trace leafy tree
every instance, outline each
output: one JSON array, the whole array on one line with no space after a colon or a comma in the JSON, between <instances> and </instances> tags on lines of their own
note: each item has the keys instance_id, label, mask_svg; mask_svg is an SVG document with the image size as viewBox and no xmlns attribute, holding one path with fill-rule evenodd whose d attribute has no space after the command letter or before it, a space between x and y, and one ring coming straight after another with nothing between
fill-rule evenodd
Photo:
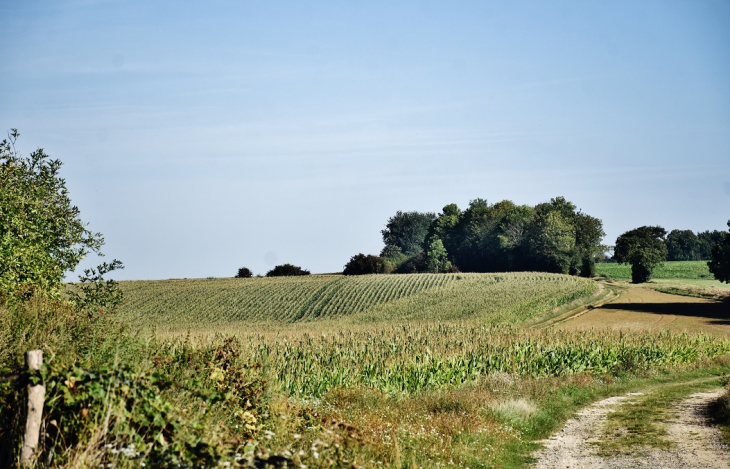
<instances>
[{"instance_id":1,"label":"leafy tree","mask_svg":"<svg viewBox=\"0 0 730 469\"><path fill-rule=\"evenodd\" d=\"M377 274L383 273L385 268L384 258L372 255L366 255L361 253L351 257L349 262L345 265L343 272L344 275L354 275Z\"/></svg>"},{"instance_id":2,"label":"leafy tree","mask_svg":"<svg viewBox=\"0 0 730 469\"><path fill-rule=\"evenodd\" d=\"M243 267L238 269L237 276L236 274L235 278L250 278L253 276L253 272L249 269L245 267Z\"/></svg>"},{"instance_id":3,"label":"leafy tree","mask_svg":"<svg viewBox=\"0 0 730 469\"><path fill-rule=\"evenodd\" d=\"M675 230L670 231L666 238L667 252L667 260L672 261L679 261L700 260L700 255L699 249L700 247L698 237L690 230Z\"/></svg>"},{"instance_id":4,"label":"leafy tree","mask_svg":"<svg viewBox=\"0 0 730 469\"><path fill-rule=\"evenodd\" d=\"M575 231L575 265L580 265L579 272L582 277L593 277L595 274L595 263L597 258L601 258L607 247L600 243L605 235L603 229L601 220L583 213L579 212L573 217L572 221Z\"/></svg>"},{"instance_id":5,"label":"leafy tree","mask_svg":"<svg viewBox=\"0 0 730 469\"><path fill-rule=\"evenodd\" d=\"M14 149L19 132L12 128L8 138L0 143L0 298L18 294L25 295L35 289L53 295L60 293L64 273L74 269L88 253L95 252L101 255L100 249L103 244L101 233L92 233L80 219L78 207L72 205L64 179L59 176L61 161L52 159L40 148L31 153L29 157L23 157Z\"/></svg>"},{"instance_id":6,"label":"leafy tree","mask_svg":"<svg viewBox=\"0 0 730 469\"><path fill-rule=\"evenodd\" d=\"M614 250L614 257L618 263L629 263L632 267L632 283L642 283L648 281L654 268L659 265L667 258L667 248L665 242L666 230L658 226L643 226L626 232L617 238Z\"/></svg>"},{"instance_id":7,"label":"leafy tree","mask_svg":"<svg viewBox=\"0 0 730 469\"><path fill-rule=\"evenodd\" d=\"M709 269L716 279L722 282L730 283L730 232L728 233L724 233L721 241L714 246L712 253L712 260L708 264ZM730 221L728 221L728 227L730 227Z\"/></svg>"},{"instance_id":8,"label":"leafy tree","mask_svg":"<svg viewBox=\"0 0 730 469\"><path fill-rule=\"evenodd\" d=\"M430 224L436 217L434 213L423 213L415 211L409 212L398 211L393 217L389 218L385 229L381 231L382 236L386 247L381 255L385 256L385 249L391 246L399 248L404 255L409 256L414 255L421 251L424 240L428 232Z\"/></svg>"},{"instance_id":9,"label":"leafy tree","mask_svg":"<svg viewBox=\"0 0 730 469\"><path fill-rule=\"evenodd\" d=\"M717 230L709 231L697 233L698 245L699 259L704 260L711 260L714 247L718 244L722 243L725 235L725 233Z\"/></svg>"},{"instance_id":10,"label":"leafy tree","mask_svg":"<svg viewBox=\"0 0 730 469\"><path fill-rule=\"evenodd\" d=\"M533 270L562 273L568 273L574 256L575 242L575 231L571 223L558 210L548 210L538 214L529 231L528 238L531 266Z\"/></svg>"},{"instance_id":11,"label":"leafy tree","mask_svg":"<svg viewBox=\"0 0 730 469\"><path fill-rule=\"evenodd\" d=\"M426 271L428 272L435 273L448 272L452 270L452 265L448 258L447 252L441 240L437 237L433 237L426 250Z\"/></svg>"},{"instance_id":12,"label":"leafy tree","mask_svg":"<svg viewBox=\"0 0 730 469\"><path fill-rule=\"evenodd\" d=\"M279 265L275 266L272 270L268 271L266 275L267 277L286 276L297 276L310 275L310 271L302 269L301 267L296 266L286 263L288 264Z\"/></svg>"}]
</instances>

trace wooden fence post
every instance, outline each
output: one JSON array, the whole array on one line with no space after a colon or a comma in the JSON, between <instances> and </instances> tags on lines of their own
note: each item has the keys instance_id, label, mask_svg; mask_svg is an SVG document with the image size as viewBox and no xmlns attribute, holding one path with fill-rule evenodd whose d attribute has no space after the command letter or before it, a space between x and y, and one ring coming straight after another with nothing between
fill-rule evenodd
<instances>
[{"instance_id":1,"label":"wooden fence post","mask_svg":"<svg viewBox=\"0 0 730 469\"><path fill-rule=\"evenodd\" d=\"M26 426L21 455L21 465L26 466L33 465L39 440L43 409L46 389L44 382L37 385L28 384L28 408ZM29 369L34 370L39 370L42 365L43 357L42 349L26 352L26 362Z\"/></svg>"}]
</instances>

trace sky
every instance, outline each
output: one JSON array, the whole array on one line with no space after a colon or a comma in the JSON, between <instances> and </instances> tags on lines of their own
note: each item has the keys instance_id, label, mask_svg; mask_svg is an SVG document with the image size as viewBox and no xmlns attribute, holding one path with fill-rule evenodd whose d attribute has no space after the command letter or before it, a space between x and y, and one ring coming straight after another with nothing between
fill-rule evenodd
<instances>
[{"instance_id":1,"label":"sky","mask_svg":"<svg viewBox=\"0 0 730 469\"><path fill-rule=\"evenodd\" d=\"M624 232L642 225L661 225L667 229L726 230L730 207L730 2L722 0L585 2L581 1L338 2L170 1L75 1L0 2L0 133L19 129L18 149L25 155L39 147L64 163L61 173L85 223L105 236L104 259L89 257L76 270L118 257L127 266L115 279L230 277L243 265L262 275L276 264L292 263L316 273L337 272L356 253L377 254L383 246L380 230L397 210L438 212L450 202L464 208L475 198L533 205L561 195L603 223L608 245Z\"/></svg>"}]
</instances>

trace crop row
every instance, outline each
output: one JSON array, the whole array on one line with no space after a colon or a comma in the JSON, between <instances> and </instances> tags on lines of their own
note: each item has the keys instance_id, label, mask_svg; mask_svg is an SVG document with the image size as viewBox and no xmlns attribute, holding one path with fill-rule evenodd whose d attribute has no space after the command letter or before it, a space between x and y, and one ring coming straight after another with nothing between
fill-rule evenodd
<instances>
[{"instance_id":1,"label":"crop row","mask_svg":"<svg viewBox=\"0 0 730 469\"><path fill-rule=\"evenodd\" d=\"M354 317L364 321L387 319L450 319L479 317L492 322L506 320L522 320L591 293L596 289L595 283L579 278L553 274L531 273L511 273L507 274L443 274L375 275L348 277L336 275L315 275L304 277L239 279L211 279L121 282L127 299L120 311L120 318L138 326L153 327L163 331L218 330L234 323L271 322L290 323L294 322Z\"/></svg>"}]
</instances>

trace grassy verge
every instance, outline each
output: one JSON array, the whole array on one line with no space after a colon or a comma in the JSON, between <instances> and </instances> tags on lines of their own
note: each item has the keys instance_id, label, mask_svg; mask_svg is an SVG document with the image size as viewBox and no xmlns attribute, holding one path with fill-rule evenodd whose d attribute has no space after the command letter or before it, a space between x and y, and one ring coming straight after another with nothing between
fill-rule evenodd
<instances>
[{"instance_id":1,"label":"grassy verge","mask_svg":"<svg viewBox=\"0 0 730 469\"><path fill-rule=\"evenodd\" d=\"M730 445L730 377L724 375L721 380L726 392L716 401L711 404L708 410L708 415L715 425L716 424L720 429L722 434L723 440L726 444Z\"/></svg>"},{"instance_id":2,"label":"grassy verge","mask_svg":"<svg viewBox=\"0 0 730 469\"><path fill-rule=\"evenodd\" d=\"M727 357L701 363L697 369L651 376L629 375L618 377L608 375L600 376L585 373L562 377L531 378L499 373L486 377L478 383L404 395L394 395L367 388L340 388L331 390L319 400L288 400L273 420L271 445L285 448L298 434L306 444L288 448L290 452L303 450L311 459L311 442L318 440L333 447L338 444L349 452L349 460L361 467L458 467L483 468L494 467L513 468L524 467L534 462L532 455L539 446L538 442L556 431L579 409L597 400L610 396L647 388L668 388L651 401L647 400L642 408L632 409L623 419L642 419L649 421L634 423L640 431L650 430L642 442L658 434L647 415L661 415L660 404L679 398L701 386L695 385L670 385L677 381L713 380L730 369ZM320 447L319 458L324 457Z\"/></svg>"}]
</instances>

